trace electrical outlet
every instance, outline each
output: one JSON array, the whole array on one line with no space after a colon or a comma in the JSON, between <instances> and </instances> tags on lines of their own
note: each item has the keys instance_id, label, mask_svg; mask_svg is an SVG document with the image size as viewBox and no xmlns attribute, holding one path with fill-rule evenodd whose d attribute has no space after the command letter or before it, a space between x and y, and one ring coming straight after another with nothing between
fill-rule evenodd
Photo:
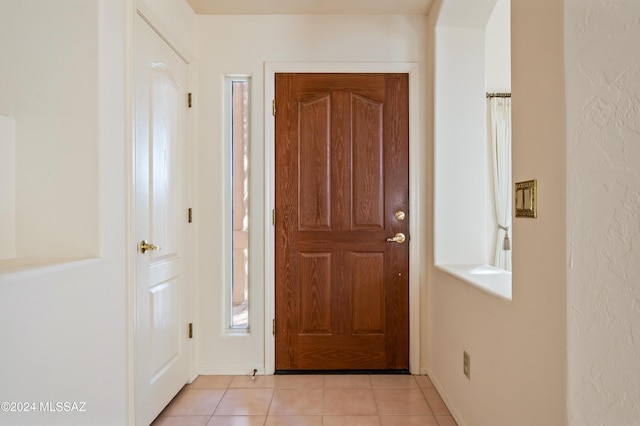
<instances>
[{"instance_id":1,"label":"electrical outlet","mask_svg":"<svg viewBox=\"0 0 640 426\"><path fill-rule=\"evenodd\" d=\"M469 379L470 379L470 355L465 351L463 351L463 372L465 376Z\"/></svg>"}]
</instances>

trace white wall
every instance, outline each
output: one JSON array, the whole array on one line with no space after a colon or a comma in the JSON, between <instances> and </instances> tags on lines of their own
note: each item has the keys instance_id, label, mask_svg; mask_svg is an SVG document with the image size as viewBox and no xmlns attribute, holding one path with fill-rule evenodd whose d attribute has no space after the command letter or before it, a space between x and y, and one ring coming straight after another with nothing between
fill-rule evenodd
<instances>
[{"instance_id":1,"label":"white wall","mask_svg":"<svg viewBox=\"0 0 640 426\"><path fill-rule=\"evenodd\" d=\"M2 59L0 96L3 111L9 111L16 121L17 183L16 188L19 238L23 244L34 243L35 249L19 248L19 254L38 255L39 243L48 248L53 239L70 237L58 254L94 254L100 246L102 258L58 265L32 267L22 272L0 272L0 333L2 337L2 363L0 367L0 401L51 401L86 402L84 413L0 413L1 424L94 425L126 424L127 415L126 334L127 314L125 260L125 104L124 59L126 2L73 0L53 2L41 0L26 2L2 2L0 6L0 50ZM80 234L88 241L76 242Z\"/></svg>"},{"instance_id":2,"label":"white wall","mask_svg":"<svg viewBox=\"0 0 640 426\"><path fill-rule=\"evenodd\" d=\"M264 367L264 289L265 253L264 228L271 213L267 208L264 163L264 131L264 66L265 62L414 62L427 69L425 45L427 39L425 18L420 16L200 16L199 19L199 114L198 191L199 243L197 251L202 260L198 272L198 323L201 330L198 335L198 366L201 372L249 373L250 369ZM229 312L225 309L224 286L228 278L225 274L224 230L220 226L224 221L224 212L229 207L224 205L223 97L223 78L226 73L251 75L251 195L250 204L253 215L250 223L251 243L251 336L230 336L224 334L224 315ZM419 96L420 105L425 105L427 75L421 73L420 90L410 96ZM426 135L426 126L421 122L419 134Z\"/></svg>"},{"instance_id":3,"label":"white wall","mask_svg":"<svg viewBox=\"0 0 640 426\"><path fill-rule=\"evenodd\" d=\"M511 25L510 6L511 0L497 0L493 11L487 23L485 36L486 44L485 54L486 78L486 91L490 92L511 93Z\"/></svg>"},{"instance_id":4,"label":"white wall","mask_svg":"<svg viewBox=\"0 0 640 426\"><path fill-rule=\"evenodd\" d=\"M566 196L565 173L566 169L564 103L563 34L563 5L555 0L513 0L511 5L512 29L513 151L513 182L538 178L538 219L514 219L513 300L509 303L481 291L432 267L429 277L429 321L430 373L456 416L459 426L558 425L566 424L566 243ZM462 354L465 350L471 355L471 381L462 372ZM436 74L436 90L441 81ZM543 31L540 22L545 22Z\"/></svg>"},{"instance_id":5,"label":"white wall","mask_svg":"<svg viewBox=\"0 0 640 426\"><path fill-rule=\"evenodd\" d=\"M158 24L160 30L180 52L188 54L191 61L195 62L197 58L193 56L194 52L196 31L196 16L191 7L186 0L133 0L134 4L153 16L154 24Z\"/></svg>"},{"instance_id":6,"label":"white wall","mask_svg":"<svg viewBox=\"0 0 640 426\"><path fill-rule=\"evenodd\" d=\"M637 53L640 39L640 3L588 0L566 0L564 4L565 20L565 74L567 93L568 257L568 333L569 385L568 404L570 425L637 425L640 421L640 265L640 59Z\"/></svg>"},{"instance_id":7,"label":"white wall","mask_svg":"<svg viewBox=\"0 0 640 426\"><path fill-rule=\"evenodd\" d=\"M511 25L510 6L511 0L497 0L487 23L485 31L485 85L487 93L511 93ZM493 264L495 260L496 244L495 240L498 230L496 212L492 202L490 201L490 212L487 216L488 222L486 226L487 233L488 253L489 264ZM489 160L489 166L487 170L490 188L490 200L494 200L495 194L493 179L493 153L489 135L486 139L486 147ZM484 111L488 122L488 111ZM490 128L488 124L487 133Z\"/></svg>"},{"instance_id":8,"label":"white wall","mask_svg":"<svg viewBox=\"0 0 640 426\"><path fill-rule=\"evenodd\" d=\"M15 119L0 115L0 260L7 259L15 258Z\"/></svg>"},{"instance_id":9,"label":"white wall","mask_svg":"<svg viewBox=\"0 0 640 426\"><path fill-rule=\"evenodd\" d=\"M67 402L85 402L84 412L0 413L0 423L16 425L126 425L130 419L128 363L129 291L127 256L134 243L127 240L127 210L129 165L128 92L128 55L131 44L130 31L134 8L131 0L76 0L15 2L1 0L0 7L0 113L15 118L16 127L17 182L15 187L19 220L18 231L23 247L17 255L101 256L81 261L43 265L37 259L24 261L20 271L0 270L0 334L2 338L2 362L0 366L0 401ZM184 26L169 24L168 28L186 41ZM181 0L172 0L177 6L172 10L189 11ZM66 238L60 250L49 243L59 238ZM38 208L33 212L24 212L21 206ZM52 252L38 252L41 247L56 249Z\"/></svg>"},{"instance_id":10,"label":"white wall","mask_svg":"<svg viewBox=\"0 0 640 426\"><path fill-rule=\"evenodd\" d=\"M484 27L455 27L439 25L435 34L437 51L445 54L437 53L435 67L435 209L435 260L437 264L484 264L489 262L489 242L486 226L489 217L493 217L489 176L489 161L487 147L485 81L484 71L485 51Z\"/></svg>"},{"instance_id":11,"label":"white wall","mask_svg":"<svg viewBox=\"0 0 640 426\"><path fill-rule=\"evenodd\" d=\"M0 33L0 49L3 53L3 65L0 69L1 92L0 101L0 114L12 116L16 124L15 178L16 256L30 258L75 258L99 255L99 193L98 189L97 78L97 1L66 0L62 2L4 2L2 6ZM19 16L29 17L24 19L13 19Z\"/></svg>"},{"instance_id":12,"label":"white wall","mask_svg":"<svg viewBox=\"0 0 640 426\"><path fill-rule=\"evenodd\" d=\"M487 22L493 11L496 0L479 0L475 1L463 0L438 0L434 1L434 6L429 13L434 13L439 8L438 25L452 27L468 27L485 28Z\"/></svg>"},{"instance_id":13,"label":"white wall","mask_svg":"<svg viewBox=\"0 0 640 426\"><path fill-rule=\"evenodd\" d=\"M440 265L493 263L496 230L490 153L487 132L486 93L492 87L507 88L500 91L510 91L509 0L486 0L480 1L448 0L436 3L431 15L437 15L435 38L436 45L435 68L435 216L435 262Z\"/></svg>"}]
</instances>

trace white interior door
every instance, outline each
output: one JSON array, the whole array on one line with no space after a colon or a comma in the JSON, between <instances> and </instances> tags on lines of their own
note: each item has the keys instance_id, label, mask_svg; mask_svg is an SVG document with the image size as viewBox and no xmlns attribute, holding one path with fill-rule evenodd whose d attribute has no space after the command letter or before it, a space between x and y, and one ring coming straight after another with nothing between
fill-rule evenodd
<instances>
[{"instance_id":1,"label":"white interior door","mask_svg":"<svg viewBox=\"0 0 640 426\"><path fill-rule=\"evenodd\" d=\"M186 194L187 170L186 166L188 137L186 125L188 66L140 16L136 16L134 39L135 147L134 175L135 183L135 235L138 248L135 259L136 273L135 318L135 391L136 425L147 425L153 420L188 380L189 366L186 311L187 303L187 238L186 231L187 215ZM143 247L143 239L149 244Z\"/></svg>"}]
</instances>

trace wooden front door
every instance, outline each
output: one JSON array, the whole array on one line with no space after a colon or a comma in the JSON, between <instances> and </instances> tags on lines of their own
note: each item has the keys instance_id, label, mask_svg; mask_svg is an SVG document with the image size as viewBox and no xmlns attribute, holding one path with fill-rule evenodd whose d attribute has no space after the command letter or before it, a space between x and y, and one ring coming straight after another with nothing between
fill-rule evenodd
<instances>
[{"instance_id":1,"label":"wooden front door","mask_svg":"<svg viewBox=\"0 0 640 426\"><path fill-rule=\"evenodd\" d=\"M328 370L408 370L409 329L408 296L409 249L408 208L408 74L276 74L275 88L276 168L275 202L276 208L275 250L276 266L276 371ZM387 241L400 233L406 235L406 242Z\"/></svg>"}]
</instances>

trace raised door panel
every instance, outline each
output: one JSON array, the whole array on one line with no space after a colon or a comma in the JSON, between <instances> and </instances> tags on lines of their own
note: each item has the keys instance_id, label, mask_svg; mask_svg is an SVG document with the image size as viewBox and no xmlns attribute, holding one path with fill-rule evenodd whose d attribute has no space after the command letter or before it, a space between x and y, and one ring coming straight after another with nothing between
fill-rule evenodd
<instances>
[{"instance_id":1,"label":"raised door panel","mask_svg":"<svg viewBox=\"0 0 640 426\"><path fill-rule=\"evenodd\" d=\"M331 334L332 330L331 313L331 274L332 258L331 253L299 253L299 311L300 325L299 332L303 334Z\"/></svg>"},{"instance_id":2,"label":"raised door panel","mask_svg":"<svg viewBox=\"0 0 640 426\"><path fill-rule=\"evenodd\" d=\"M179 227L178 219L179 197L179 119L178 102L180 86L174 79L167 65L149 62L148 67L150 82L149 101L149 188L149 241L158 246L160 250L152 250L145 254L150 257L149 266L149 316L151 347L151 363L153 370L150 380L151 384L175 363L179 361L183 350L179 332L181 324L179 301L181 297L180 261Z\"/></svg>"},{"instance_id":3,"label":"raised door panel","mask_svg":"<svg viewBox=\"0 0 640 426\"><path fill-rule=\"evenodd\" d=\"M165 258L169 256L177 256L179 248L178 225L178 196L179 130L178 109L179 85L174 79L169 69L164 64L149 64L150 81L149 114L150 189L150 224L151 230L150 241L162 248L152 252L153 258Z\"/></svg>"},{"instance_id":4,"label":"raised door panel","mask_svg":"<svg viewBox=\"0 0 640 426\"><path fill-rule=\"evenodd\" d=\"M353 210L352 215L353 229L384 229L384 211L383 168L384 164L383 151L383 103L369 99L359 95L352 95L351 99L352 111L351 117L352 135L352 171L351 175L353 198Z\"/></svg>"},{"instance_id":5,"label":"raised door panel","mask_svg":"<svg viewBox=\"0 0 640 426\"><path fill-rule=\"evenodd\" d=\"M356 335L369 334L383 334L385 329L385 282L384 253L352 253L352 274L351 279L352 295L352 333Z\"/></svg>"},{"instance_id":6,"label":"raised door panel","mask_svg":"<svg viewBox=\"0 0 640 426\"><path fill-rule=\"evenodd\" d=\"M299 136L298 140L299 162L299 225L301 230L325 230L331 228L331 186L330 173L331 141L330 134L331 100L330 96L325 96L311 101L301 102L298 106L298 120Z\"/></svg>"},{"instance_id":7,"label":"raised door panel","mask_svg":"<svg viewBox=\"0 0 640 426\"><path fill-rule=\"evenodd\" d=\"M152 359L149 360L152 367L151 377L150 381L154 382L166 369L170 368L173 363L178 361L181 353L179 326L179 287L178 278L175 277L164 282L160 282L150 289L150 310L151 322L150 337L152 349L151 352Z\"/></svg>"}]
</instances>

